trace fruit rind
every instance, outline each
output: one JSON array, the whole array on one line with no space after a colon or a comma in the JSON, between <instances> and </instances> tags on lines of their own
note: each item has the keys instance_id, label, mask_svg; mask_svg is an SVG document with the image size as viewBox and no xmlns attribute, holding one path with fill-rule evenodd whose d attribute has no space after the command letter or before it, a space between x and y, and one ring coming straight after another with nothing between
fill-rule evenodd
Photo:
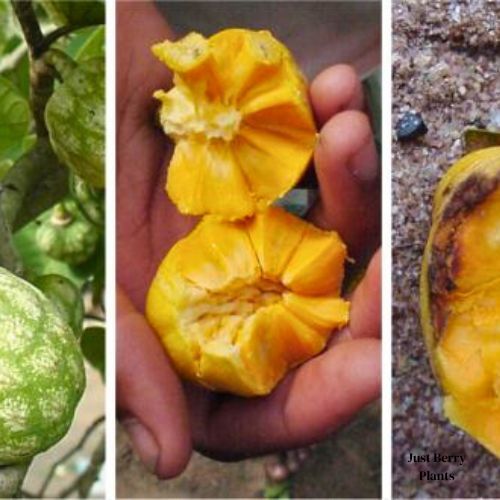
<instances>
[{"instance_id":1,"label":"fruit rind","mask_svg":"<svg viewBox=\"0 0 500 500\"><path fill-rule=\"evenodd\" d=\"M61 318L47 298L36 288L0 267L0 462L0 466L24 462L53 445L65 435L72 421L73 415L85 387L85 376L82 354L71 329Z\"/></svg>"},{"instance_id":2,"label":"fruit rind","mask_svg":"<svg viewBox=\"0 0 500 500\"><path fill-rule=\"evenodd\" d=\"M48 101L45 112L45 118L51 144L61 162L77 175L96 188L104 188L105 182L105 103L104 80L105 63L103 58L94 58L86 60L77 66L62 83L55 90Z\"/></svg>"}]
</instances>

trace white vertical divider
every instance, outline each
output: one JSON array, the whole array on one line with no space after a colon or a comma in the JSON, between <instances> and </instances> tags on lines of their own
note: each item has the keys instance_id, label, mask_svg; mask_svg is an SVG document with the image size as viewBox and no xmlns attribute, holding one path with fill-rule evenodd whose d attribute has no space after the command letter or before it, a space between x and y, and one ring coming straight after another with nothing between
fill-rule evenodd
<instances>
[{"instance_id":1,"label":"white vertical divider","mask_svg":"<svg viewBox=\"0 0 500 500\"><path fill-rule=\"evenodd\" d=\"M382 156L381 160L382 170L382 388L382 498L387 499L392 499L392 247L391 243L392 213L392 125L391 117L392 101L392 4L391 0L382 0Z\"/></svg>"}]
</instances>

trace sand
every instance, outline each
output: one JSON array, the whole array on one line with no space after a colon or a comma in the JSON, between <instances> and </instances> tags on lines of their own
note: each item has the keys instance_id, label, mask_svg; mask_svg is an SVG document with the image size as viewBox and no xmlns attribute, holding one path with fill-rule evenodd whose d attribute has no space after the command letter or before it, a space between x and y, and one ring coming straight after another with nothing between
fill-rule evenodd
<instances>
[{"instance_id":1,"label":"sand","mask_svg":"<svg viewBox=\"0 0 500 500\"><path fill-rule=\"evenodd\" d=\"M437 182L450 165L463 154L461 134L464 127L471 124L487 125L498 121L500 114L500 3L484 0L439 2L398 0L393 3L393 120L394 124L406 111L413 110L421 113L429 130L425 136L408 143L394 142L392 175L393 201L393 444L394 496L407 498L450 497L500 497L500 462L464 433L448 423L442 414L440 392L432 374L422 339L419 321L418 282L422 255L429 228L432 198ZM466 454L464 466L446 463L405 464L409 451L414 454L425 453ZM419 473L426 470L436 473L455 473L455 480L419 480Z\"/></svg>"}]
</instances>

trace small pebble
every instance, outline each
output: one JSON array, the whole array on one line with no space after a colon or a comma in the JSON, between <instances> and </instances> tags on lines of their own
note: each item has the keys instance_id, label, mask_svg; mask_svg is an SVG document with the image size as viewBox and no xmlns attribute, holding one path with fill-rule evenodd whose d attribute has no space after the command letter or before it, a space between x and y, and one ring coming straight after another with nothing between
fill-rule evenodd
<instances>
[{"instance_id":1,"label":"small pebble","mask_svg":"<svg viewBox=\"0 0 500 500\"><path fill-rule=\"evenodd\" d=\"M292 456L291 456L287 458L287 460L286 465L288 470L290 473L294 473L298 471L299 469L299 463L296 457Z\"/></svg>"},{"instance_id":2,"label":"small pebble","mask_svg":"<svg viewBox=\"0 0 500 500\"><path fill-rule=\"evenodd\" d=\"M284 464L280 463L268 463L265 468L268 479L274 482L280 482L284 480L288 477L289 473L288 468Z\"/></svg>"},{"instance_id":3,"label":"small pebble","mask_svg":"<svg viewBox=\"0 0 500 500\"><path fill-rule=\"evenodd\" d=\"M500 108L496 107L498 108L493 108L490 112L489 116L490 126L493 130L500 130Z\"/></svg>"},{"instance_id":4,"label":"small pebble","mask_svg":"<svg viewBox=\"0 0 500 500\"><path fill-rule=\"evenodd\" d=\"M402 118L397 122L396 127L396 136L399 141L411 140L423 135L427 133L428 130L426 126L420 113L410 111L404 114Z\"/></svg>"}]
</instances>

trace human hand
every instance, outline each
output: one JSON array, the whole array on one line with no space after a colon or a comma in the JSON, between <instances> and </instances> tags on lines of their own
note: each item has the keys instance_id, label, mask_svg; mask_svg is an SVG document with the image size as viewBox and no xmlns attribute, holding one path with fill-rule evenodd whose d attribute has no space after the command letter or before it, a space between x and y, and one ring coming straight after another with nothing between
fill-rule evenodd
<instances>
[{"instance_id":1,"label":"human hand","mask_svg":"<svg viewBox=\"0 0 500 500\"><path fill-rule=\"evenodd\" d=\"M118 267L117 322L118 341L117 364L117 395L120 414L136 449L150 469L162 477L170 477L179 473L187 463L192 447L219 459L230 459L305 445L323 438L346 422L362 407L380 394L380 259L378 252L372 259L365 276L352 296L352 312L349 326L334 336L327 350L290 373L268 397L249 399L217 394L178 380L160 343L148 325L142 313L147 289L159 263L172 245L191 230L197 219L181 216L165 195L165 165L171 152L164 134L154 126L155 104L151 97L153 90L168 87L165 69L154 60L148 49L153 43L172 36L164 21L151 3L117 3L118 29L118 109L117 236ZM368 259L380 243L380 204L378 160L368 119L365 113L360 82L351 68L342 65L326 69L311 84L311 101L321 130L314 160L321 196L308 217L318 226L337 230L346 242L351 255L358 260Z\"/></svg>"}]
</instances>

